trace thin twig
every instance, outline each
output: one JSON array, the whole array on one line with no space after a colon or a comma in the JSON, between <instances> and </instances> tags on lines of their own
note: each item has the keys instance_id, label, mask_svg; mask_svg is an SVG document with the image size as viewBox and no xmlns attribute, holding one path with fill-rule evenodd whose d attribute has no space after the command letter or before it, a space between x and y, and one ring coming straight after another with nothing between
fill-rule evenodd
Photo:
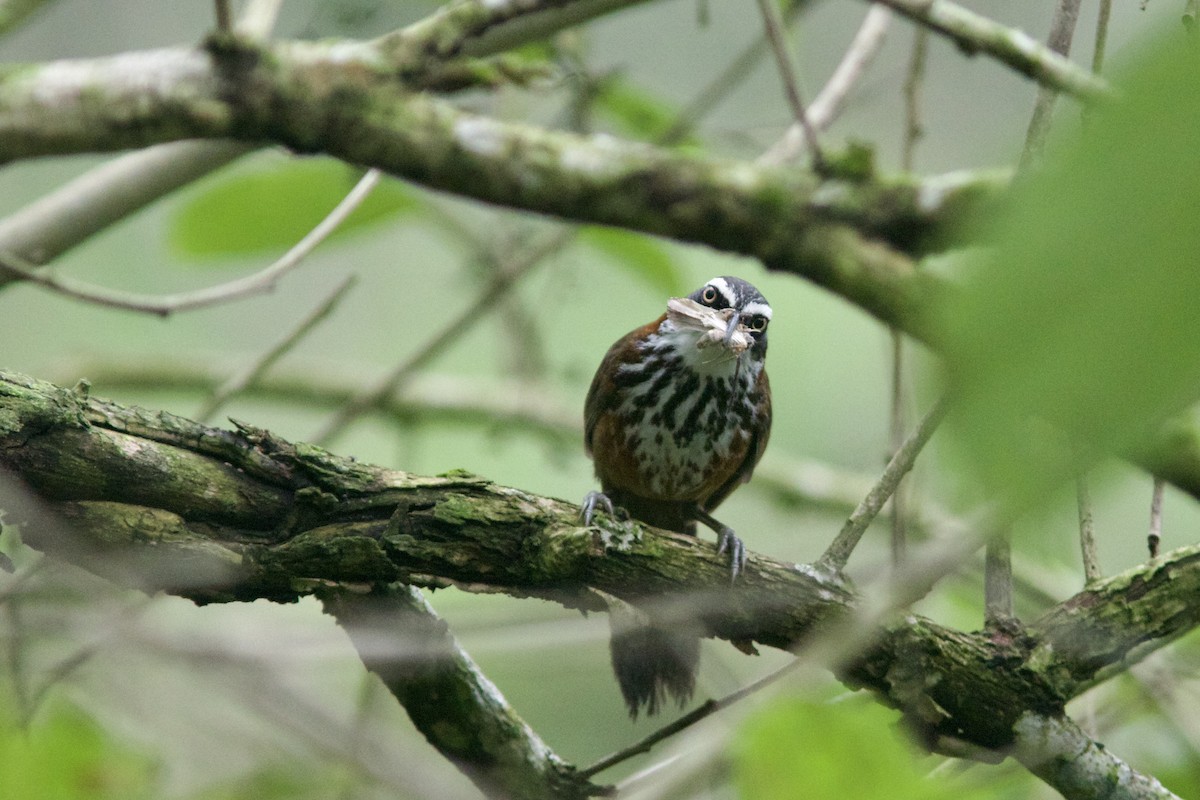
<instances>
[{"instance_id":1,"label":"thin twig","mask_svg":"<svg viewBox=\"0 0 1200 800\"><path fill-rule=\"evenodd\" d=\"M807 109L807 118L812 126L820 131L826 130L840 114L847 98L881 48L892 17L891 10L881 5L874 5L868 12L850 44L828 81ZM780 140L765 151L756 161L763 165L775 165L791 162L807 147L807 137L804 129L798 122L789 127Z\"/></svg>"},{"instance_id":2,"label":"thin twig","mask_svg":"<svg viewBox=\"0 0 1200 800\"><path fill-rule=\"evenodd\" d=\"M229 400L257 381L265 372L331 313L357 279L355 275L349 275L320 305L307 315L290 331L260 357L232 376L215 389L196 415L196 421L206 422Z\"/></svg>"},{"instance_id":3,"label":"thin twig","mask_svg":"<svg viewBox=\"0 0 1200 800\"><path fill-rule=\"evenodd\" d=\"M1076 483L1080 541L1085 581L1090 583L1102 577L1096 549L1092 506L1086 476L1080 474Z\"/></svg>"},{"instance_id":4,"label":"thin twig","mask_svg":"<svg viewBox=\"0 0 1200 800\"><path fill-rule=\"evenodd\" d=\"M902 168L907 172L912 172L915 162L915 150L918 142L925 133L920 121L920 90L923 84L927 60L929 33L927 28L919 27L915 32L907 75L903 88L905 104L905 130L902 151Z\"/></svg>"},{"instance_id":5,"label":"thin twig","mask_svg":"<svg viewBox=\"0 0 1200 800\"><path fill-rule=\"evenodd\" d=\"M905 130L902 151L902 169L910 174L913 170L916 144L922 134L919 101L926 61L928 30L919 27L915 36L908 70L903 89L905 101ZM892 325L890 333L892 364L889 450L892 456L904 445L905 411L903 387L904 367L903 333ZM907 499L903 484L897 488L891 502L891 545L893 566L899 565L905 557L907 548ZM872 11L882 6L873 6Z\"/></svg>"},{"instance_id":6,"label":"thin twig","mask_svg":"<svg viewBox=\"0 0 1200 800\"><path fill-rule=\"evenodd\" d=\"M1010 542L1008 531L1002 531L989 539L985 548L984 566L985 602L984 615L985 627L1003 623L1014 618L1013 586Z\"/></svg>"},{"instance_id":7,"label":"thin twig","mask_svg":"<svg viewBox=\"0 0 1200 800\"><path fill-rule=\"evenodd\" d=\"M796 120L804 131L814 170L819 173L824 171L825 163L817 138L817 131L812 125L805 110L798 84L798 69L785 36L783 19L774 0L757 0L760 10L767 38L776 59L778 69L786 97Z\"/></svg>"},{"instance_id":8,"label":"thin twig","mask_svg":"<svg viewBox=\"0 0 1200 800\"><path fill-rule=\"evenodd\" d=\"M1112 0L1101 0L1099 7L1094 42L1094 47L1091 68L1093 73L1098 75L1102 72L1107 42L1108 29L1112 7Z\"/></svg>"},{"instance_id":9,"label":"thin twig","mask_svg":"<svg viewBox=\"0 0 1200 800\"><path fill-rule=\"evenodd\" d=\"M1039 87L1033 114L1028 129L1018 169L1023 171L1035 163L1040 157L1043 151L1053 117L1053 112L1058 93L1056 88L1044 85ZM1065 57L1069 54L1082 0L1060 0L1055 12L1047 42L1048 49Z\"/></svg>"},{"instance_id":10,"label":"thin twig","mask_svg":"<svg viewBox=\"0 0 1200 800\"><path fill-rule=\"evenodd\" d=\"M891 327L890 332L892 366L891 383L889 448L890 456L894 456L904 444L905 427L903 335L898 329ZM903 485L899 485L891 500L891 549L893 565L899 565L904 559L907 548L907 503Z\"/></svg>"},{"instance_id":11,"label":"thin twig","mask_svg":"<svg viewBox=\"0 0 1200 800\"><path fill-rule=\"evenodd\" d=\"M1093 74L1098 75L1102 72L1106 51L1107 39L1112 7L1112 0L1101 0L1098 12L1094 41L1091 67ZM1083 107L1081 114L1081 118L1085 131L1089 122L1090 107Z\"/></svg>"},{"instance_id":12,"label":"thin twig","mask_svg":"<svg viewBox=\"0 0 1200 800\"><path fill-rule=\"evenodd\" d=\"M216 26L217 30L224 32L228 32L232 30L232 15L229 0L215 0L215 6Z\"/></svg>"},{"instance_id":13,"label":"thin twig","mask_svg":"<svg viewBox=\"0 0 1200 800\"><path fill-rule=\"evenodd\" d=\"M657 743L690 727L708 716L729 706L767 687L793 671L802 663L799 659L795 659L784 666L760 679L717 700L709 700L690 712L653 732L637 742L607 756L578 772L579 776L584 779L589 779L594 775L639 754L648 752Z\"/></svg>"},{"instance_id":14,"label":"thin twig","mask_svg":"<svg viewBox=\"0 0 1200 800\"><path fill-rule=\"evenodd\" d=\"M109 307L163 316L212 306L270 291L285 274L293 269L343 222L362 202L378 182L381 174L377 169L368 171L334 209L304 237L278 260L258 273L223 284L194 291L164 295L143 295L103 288L61 277L37 268L13 254L0 253L0 271L7 271L22 279L45 287L70 298Z\"/></svg>"},{"instance_id":15,"label":"thin twig","mask_svg":"<svg viewBox=\"0 0 1200 800\"><path fill-rule=\"evenodd\" d=\"M947 399L942 397L924 417L893 457L871 490L849 517L841 530L817 562L818 567L839 574L865 531L888 499L894 492L902 477L911 469L916 458L944 417L948 409Z\"/></svg>"},{"instance_id":16,"label":"thin twig","mask_svg":"<svg viewBox=\"0 0 1200 800\"><path fill-rule=\"evenodd\" d=\"M1162 508L1164 488L1164 480L1156 477L1153 484L1149 532L1147 540L1150 559L1158 557L1162 528Z\"/></svg>"},{"instance_id":17,"label":"thin twig","mask_svg":"<svg viewBox=\"0 0 1200 800\"><path fill-rule=\"evenodd\" d=\"M681 110L671 125L659 140L659 144L674 144L682 140L701 118L733 91L736 86L746 79L768 48L765 38L755 38L737 55L729 63L726 68L696 94L692 100ZM803 0L791 0L782 11L785 25L791 22L805 4ZM815 112L816 102L809 112Z\"/></svg>"},{"instance_id":18,"label":"thin twig","mask_svg":"<svg viewBox=\"0 0 1200 800\"><path fill-rule=\"evenodd\" d=\"M327 443L361 415L384 402L392 395L401 390L417 371L457 340L497 305L497 301L510 291L523 276L550 254L556 252L575 235L574 229L563 229L542 242L530 246L514 258L514 262L500 270L473 302L447 323L373 388L358 394L325 424L311 439L317 443Z\"/></svg>"}]
</instances>

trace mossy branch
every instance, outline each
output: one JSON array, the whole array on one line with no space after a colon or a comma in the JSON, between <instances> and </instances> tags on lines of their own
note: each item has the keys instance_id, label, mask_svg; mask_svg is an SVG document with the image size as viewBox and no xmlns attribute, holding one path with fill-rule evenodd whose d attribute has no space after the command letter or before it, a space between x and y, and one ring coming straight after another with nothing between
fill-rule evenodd
<instances>
[{"instance_id":1,"label":"mossy branch","mask_svg":"<svg viewBox=\"0 0 1200 800\"><path fill-rule=\"evenodd\" d=\"M19 478L70 526L50 525L31 515L23 533L28 544L130 585L169 591L204 602L263 598L284 601L333 587L452 581L501 589L516 596L541 595L575 607L602 608L591 588L628 600L687 597L687 613L698 615L712 636L788 649L855 611L854 594L814 570L752 554L737 588L728 588L726 567L707 542L631 526L579 527L576 505L502 486L463 473L430 478L366 465L244 425L234 432L210 428L174 416L123 407L20 376L0 373L0 466ZM903 710L933 745L949 738L992 749L1010 746L1020 714L1058 715L1068 699L1197 626L1200 616L1200 547L1195 545L1095 584L1014 635L958 632L913 615L884 626L870 646L843 670L842 679L875 691L886 702Z\"/></svg>"},{"instance_id":2,"label":"mossy branch","mask_svg":"<svg viewBox=\"0 0 1200 800\"><path fill-rule=\"evenodd\" d=\"M944 289L933 275L916 270L911 259L951 234L969 213L997 195L1007 185L1005 176L985 173L926 179L883 179L853 171L833 177L692 154L612 138L551 131L462 112L444 100L413 91L423 79L402 71L369 42L258 44L226 36L201 49L168 49L96 59L10 67L0 77L0 162L46 155L126 149L188 138L222 138L283 144L298 152L328 154L348 162L377 167L399 177L480 200L577 221L613 225L756 257L770 268L793 271L845 297L880 318L926 340L935 337L930 318Z\"/></svg>"}]
</instances>

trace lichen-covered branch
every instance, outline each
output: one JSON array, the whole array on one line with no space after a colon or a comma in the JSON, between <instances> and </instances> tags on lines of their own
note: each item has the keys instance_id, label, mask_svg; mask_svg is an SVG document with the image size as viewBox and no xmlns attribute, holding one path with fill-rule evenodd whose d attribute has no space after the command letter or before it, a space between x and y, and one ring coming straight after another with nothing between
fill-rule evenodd
<instances>
[{"instance_id":1,"label":"lichen-covered branch","mask_svg":"<svg viewBox=\"0 0 1200 800\"><path fill-rule=\"evenodd\" d=\"M881 0L884 5L948 38L967 53L983 52L1046 86L1073 94L1081 98L1094 100L1109 96L1111 91L1104 81L1038 41L1025 32L1005 26L946 0Z\"/></svg>"},{"instance_id":2,"label":"lichen-covered branch","mask_svg":"<svg viewBox=\"0 0 1200 800\"><path fill-rule=\"evenodd\" d=\"M8 69L0 79L0 162L45 155L138 147L185 138L224 138L284 144L299 152L322 152L463 196L574 220L614 225L756 257L772 268L796 272L845 297L884 320L926 340L934 334L928 319L943 290L935 276L916 270L907 253L919 254L1007 184L1004 176L981 174L919 180L852 174L834 178L669 150L600 136L586 137L510 123L462 112L443 100L409 91L415 83L396 78L396 67L369 44L356 42L259 44L224 37L203 50L171 49Z\"/></svg>"},{"instance_id":3,"label":"lichen-covered branch","mask_svg":"<svg viewBox=\"0 0 1200 800\"><path fill-rule=\"evenodd\" d=\"M416 727L489 796L528 800L571 800L598 794L599 790L577 775L574 769L558 758L517 714L456 641L446 625L415 588L395 585L374 587L370 592L321 591L324 606L347 632L367 669L379 676L387 688L405 708Z\"/></svg>"},{"instance_id":4,"label":"lichen-covered branch","mask_svg":"<svg viewBox=\"0 0 1200 800\"><path fill-rule=\"evenodd\" d=\"M1027 713L1016 724L1017 740L1013 756L1033 773L1058 790L1066 800L1181 800L1168 790L1156 779L1138 772L1101 744L1092 740L1075 724L1063 716L1045 716Z\"/></svg>"},{"instance_id":5,"label":"lichen-covered branch","mask_svg":"<svg viewBox=\"0 0 1200 800\"><path fill-rule=\"evenodd\" d=\"M575 607L600 608L591 588L637 603L647 598L687 598L683 605L713 636L788 649L854 610L854 594L814 570L752 554L739 585L728 587L726 566L708 542L616 524L581 529L576 506L458 473L432 479L366 465L245 426L234 432L213 429L173 416L120 406L19 376L0 374L0 467L21 479L74 530L30 521L22 533L28 544L130 585L172 591L204 602L261 598L285 600L333 586L453 581L499 588L516 596L541 595ZM1094 585L1036 620L1021 635L958 632L913 615L888 624L841 675L848 682L871 689L905 714L933 745L948 738L995 750L1013 744L1014 726L1024 712L1058 716L1069 698L1200 624L1200 547L1193 546Z\"/></svg>"},{"instance_id":6,"label":"lichen-covered branch","mask_svg":"<svg viewBox=\"0 0 1200 800\"><path fill-rule=\"evenodd\" d=\"M0 220L0 253L10 253L30 263L43 264L180 186L185 185L254 150L258 143L215 140L189 140L158 146L124 156L91 171ZM461 55L479 60L641 0L589 0L564 4L542 0L519 0L509 3L460 2L450 5L413 25L380 38L373 46L397 64L419 63L426 74ZM274 23L278 3L260 0L247 6L236 28L241 36L264 37ZM24 0L0 4L0 32L17 22L45 0ZM16 279L0 273L0 286Z\"/></svg>"},{"instance_id":7,"label":"lichen-covered branch","mask_svg":"<svg viewBox=\"0 0 1200 800\"><path fill-rule=\"evenodd\" d=\"M381 403L376 412L400 422L417 419L467 423L521 430L554 440L577 440L582 434L582 422L577 411L563 407L562 402L550 402L534 407L529 404L527 387L499 385L481 394L477 385L444 376L428 377ZM1200 408L1169 418L1158 431L1125 457L1190 496L1200 499ZM89 360L86 364L68 365L60 373L64 375L87 374L107 387L210 392L226 379L223 371L192 358L187 364L143 361L135 364ZM323 364L316 367L269 375L249 389L252 394L276 400L340 409L354 394L346 386L362 384L368 377L354 380L327 376L332 366ZM757 474L754 485L762 486L763 478L778 474L771 467L771 454ZM857 497L839 497L838 503L853 508L866 492L865 488ZM772 480L773 484L786 494L787 481Z\"/></svg>"}]
</instances>

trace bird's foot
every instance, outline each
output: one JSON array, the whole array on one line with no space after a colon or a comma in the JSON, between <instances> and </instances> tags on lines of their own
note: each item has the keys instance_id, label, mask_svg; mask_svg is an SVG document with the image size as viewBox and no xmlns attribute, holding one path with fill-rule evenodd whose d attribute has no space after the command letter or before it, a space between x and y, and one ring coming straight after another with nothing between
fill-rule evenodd
<instances>
[{"instance_id":1,"label":"bird's foot","mask_svg":"<svg viewBox=\"0 0 1200 800\"><path fill-rule=\"evenodd\" d=\"M731 584L735 582L745 566L747 559L745 547L741 539L735 535L733 529L721 523L697 504L692 510L692 515L694 519L704 524L717 534L717 555L723 555L728 553L730 569L730 578Z\"/></svg>"},{"instance_id":2,"label":"bird's foot","mask_svg":"<svg viewBox=\"0 0 1200 800\"><path fill-rule=\"evenodd\" d=\"M585 497L581 505L581 517L585 526L591 525L597 508L601 508L611 517L616 518L616 514L613 503L609 497L602 492L596 491L590 491Z\"/></svg>"},{"instance_id":3,"label":"bird's foot","mask_svg":"<svg viewBox=\"0 0 1200 800\"><path fill-rule=\"evenodd\" d=\"M745 547L741 539L737 537L732 529L726 526L721 526L717 531L718 540L717 555L728 553L730 568L730 579L731 583L735 582L745 565L747 558Z\"/></svg>"}]
</instances>

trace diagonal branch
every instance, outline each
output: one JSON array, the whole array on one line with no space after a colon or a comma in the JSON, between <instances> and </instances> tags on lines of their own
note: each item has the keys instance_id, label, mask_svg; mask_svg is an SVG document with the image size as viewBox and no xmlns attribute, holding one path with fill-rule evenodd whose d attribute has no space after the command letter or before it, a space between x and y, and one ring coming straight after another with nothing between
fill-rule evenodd
<instances>
[{"instance_id":1,"label":"diagonal branch","mask_svg":"<svg viewBox=\"0 0 1200 800\"><path fill-rule=\"evenodd\" d=\"M1180 800L1178 796L1166 789L1157 779L1137 772L1101 744L1092 740L1074 723L1065 717L1027 714L1017 723L1017 743L1013 756L1036 775L1061 792L1066 800Z\"/></svg>"},{"instance_id":2,"label":"diagonal branch","mask_svg":"<svg viewBox=\"0 0 1200 800\"><path fill-rule=\"evenodd\" d=\"M1111 96L1111 90L1107 83L1022 31L1005 26L947 0L878 0L900 14L950 39L966 53L982 52L1046 86L1075 95L1083 100L1099 100Z\"/></svg>"},{"instance_id":3,"label":"diagonal branch","mask_svg":"<svg viewBox=\"0 0 1200 800\"><path fill-rule=\"evenodd\" d=\"M459 644L418 590L403 586L379 586L366 595L350 591L321 592L324 605L346 631L367 669L376 674L405 708L417 729L490 797L520 798L524 800L569 800L602 793L557 756L517 714Z\"/></svg>"}]
</instances>

